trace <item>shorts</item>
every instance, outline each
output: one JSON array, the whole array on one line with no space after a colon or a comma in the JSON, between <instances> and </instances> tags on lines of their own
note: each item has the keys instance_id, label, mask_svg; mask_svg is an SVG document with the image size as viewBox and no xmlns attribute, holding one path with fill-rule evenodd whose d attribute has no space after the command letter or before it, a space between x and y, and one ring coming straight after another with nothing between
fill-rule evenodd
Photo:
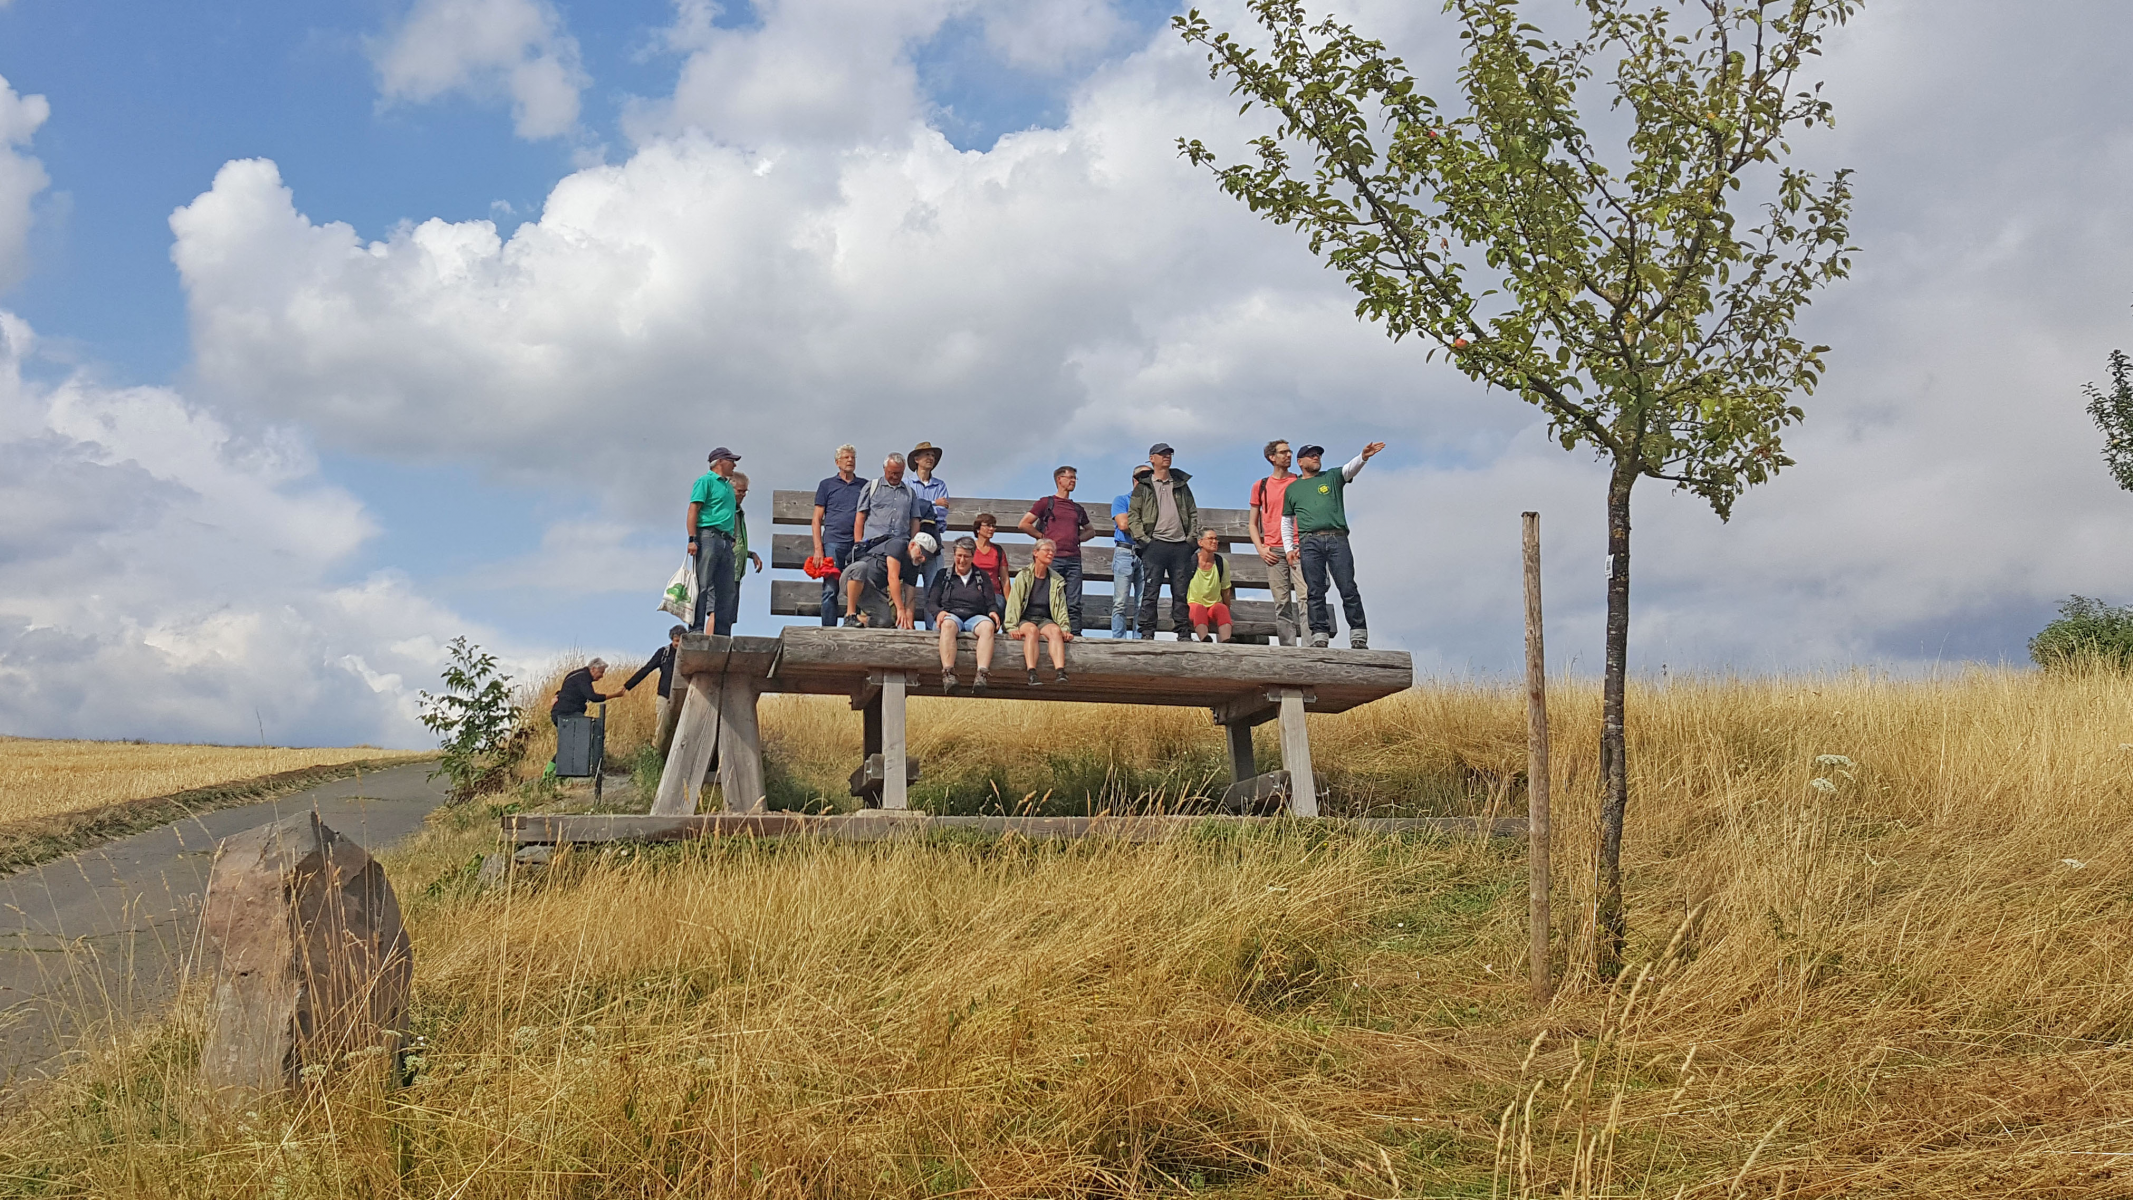
<instances>
[{"instance_id":1,"label":"shorts","mask_svg":"<svg viewBox=\"0 0 2133 1200\"><path fill-rule=\"evenodd\" d=\"M952 622L959 633L975 633L981 625L990 626L994 619L988 614L981 614L965 618L956 616L944 610L936 615L937 627L946 627L946 622Z\"/></svg>"},{"instance_id":2,"label":"shorts","mask_svg":"<svg viewBox=\"0 0 2133 1200\"><path fill-rule=\"evenodd\" d=\"M1231 614L1227 605L1222 603L1207 605L1193 603L1188 606L1191 623L1196 627L1206 625L1212 628L1233 624Z\"/></svg>"}]
</instances>

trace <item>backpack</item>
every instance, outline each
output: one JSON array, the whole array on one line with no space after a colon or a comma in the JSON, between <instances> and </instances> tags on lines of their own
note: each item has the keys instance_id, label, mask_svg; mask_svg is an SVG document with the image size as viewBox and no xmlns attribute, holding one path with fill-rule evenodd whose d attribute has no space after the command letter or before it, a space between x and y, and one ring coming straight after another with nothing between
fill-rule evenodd
<instances>
[{"instance_id":1,"label":"backpack","mask_svg":"<svg viewBox=\"0 0 2133 1200\"><path fill-rule=\"evenodd\" d=\"M1041 499L1034 504L1030 511L1039 516L1040 528L1048 528L1055 512L1058 498L1055 494ZM1077 502L1069 501L1075 505L1079 517L1075 532L1075 543L1071 553L1079 553L1080 544L1087 539L1082 531L1090 527L1092 523L1086 511ZM1039 536L1050 536L1041 532ZM1068 552L1062 547L1060 552Z\"/></svg>"},{"instance_id":2,"label":"backpack","mask_svg":"<svg viewBox=\"0 0 2133 1200\"><path fill-rule=\"evenodd\" d=\"M931 503L923 499L909 483L896 485L909 494L912 514L920 517L920 532L933 533L938 541L938 528L937 515ZM868 482L859 494L858 507L862 513L866 512L877 486L882 481L877 478Z\"/></svg>"}]
</instances>

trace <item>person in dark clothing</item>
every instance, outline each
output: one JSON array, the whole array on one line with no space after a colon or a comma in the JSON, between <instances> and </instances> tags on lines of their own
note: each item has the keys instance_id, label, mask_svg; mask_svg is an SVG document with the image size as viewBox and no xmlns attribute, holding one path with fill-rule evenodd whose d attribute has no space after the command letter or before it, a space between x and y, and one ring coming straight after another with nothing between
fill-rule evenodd
<instances>
[{"instance_id":1,"label":"person in dark clothing","mask_svg":"<svg viewBox=\"0 0 2133 1200\"><path fill-rule=\"evenodd\" d=\"M866 487L866 481L856 476L856 448L847 443L839 447L835 455L837 474L823 479L816 488L812 525L814 558L828 558L840 573L851 559L854 544L852 534L860 495ZM841 589L836 576L825 574L822 585L821 625L836 626L841 608Z\"/></svg>"},{"instance_id":2,"label":"person in dark clothing","mask_svg":"<svg viewBox=\"0 0 2133 1200\"><path fill-rule=\"evenodd\" d=\"M965 536L956 540L951 567L936 574L928 591L928 608L932 610L939 635L943 695L951 694L959 684L954 672L958 634L969 631L976 639L976 671L972 691L980 695L987 690L998 620L994 607L996 594L990 576L974 564L976 541Z\"/></svg>"},{"instance_id":3,"label":"person in dark clothing","mask_svg":"<svg viewBox=\"0 0 2133 1200\"><path fill-rule=\"evenodd\" d=\"M1091 519L1082 507L1070 498L1078 483L1078 470L1071 465L1062 465L1054 471L1055 494L1036 501L1019 524L1019 531L1034 538L1049 538L1056 546L1052 570L1060 575L1065 585L1071 619L1064 627L1078 635L1082 628L1083 582L1081 544L1089 535L1085 532L1091 525Z\"/></svg>"},{"instance_id":4,"label":"person in dark clothing","mask_svg":"<svg viewBox=\"0 0 2133 1200\"><path fill-rule=\"evenodd\" d=\"M586 666L566 674L551 710L551 720L566 715L584 715L588 704L605 701L618 697L621 693L610 695L600 693L596 685L606 672L607 665L603 659L593 658Z\"/></svg>"},{"instance_id":5,"label":"person in dark clothing","mask_svg":"<svg viewBox=\"0 0 2133 1200\"><path fill-rule=\"evenodd\" d=\"M624 692L630 691L654 671L658 672L656 729L664 729L666 725L677 652L682 635L687 632L687 626L675 625L670 630L670 642L654 653L635 674L624 683Z\"/></svg>"},{"instance_id":6,"label":"person in dark clothing","mask_svg":"<svg viewBox=\"0 0 2133 1200\"><path fill-rule=\"evenodd\" d=\"M1149 450L1150 475L1138 477L1129 499L1128 532L1142 558L1143 570L1142 592L1137 627L1140 640L1155 639L1159 593L1166 579L1171 589L1173 631L1177 640L1191 640L1192 630L1187 594L1194 569L1195 547L1192 540L1199 521L1197 506L1189 485L1190 474L1172 469L1173 447L1160 441Z\"/></svg>"}]
</instances>

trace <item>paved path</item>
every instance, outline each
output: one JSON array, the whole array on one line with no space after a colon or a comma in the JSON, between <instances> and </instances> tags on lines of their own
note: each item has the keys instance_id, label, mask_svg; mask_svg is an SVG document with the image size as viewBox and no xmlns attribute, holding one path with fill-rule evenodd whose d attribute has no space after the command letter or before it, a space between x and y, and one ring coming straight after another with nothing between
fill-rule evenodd
<instances>
[{"instance_id":1,"label":"paved path","mask_svg":"<svg viewBox=\"0 0 2133 1200\"><path fill-rule=\"evenodd\" d=\"M64 1046L83 1028L115 1017L123 1022L158 1010L170 997L191 942L218 839L315 806L328 826L373 851L415 831L444 797L442 785L425 779L433 764L417 763L363 774L253 805L218 810L126 838L0 879L0 1091L20 1079L39 1078L58 1066Z\"/></svg>"}]
</instances>

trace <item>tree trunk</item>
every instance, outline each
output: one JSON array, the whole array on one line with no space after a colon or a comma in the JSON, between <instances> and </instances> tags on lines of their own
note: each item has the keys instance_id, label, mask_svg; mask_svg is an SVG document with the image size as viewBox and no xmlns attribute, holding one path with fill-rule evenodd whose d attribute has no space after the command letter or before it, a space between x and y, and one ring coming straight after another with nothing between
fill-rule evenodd
<instances>
[{"instance_id":1,"label":"tree trunk","mask_svg":"<svg viewBox=\"0 0 2133 1200\"><path fill-rule=\"evenodd\" d=\"M1603 788L1597 868L1595 964L1601 979L1613 979L1621 969L1626 934L1620 863L1620 849L1628 793L1625 736L1625 702L1629 607L1630 492L1639 474L1630 464L1618 461L1611 477L1608 498L1608 566L1601 776Z\"/></svg>"}]
</instances>

